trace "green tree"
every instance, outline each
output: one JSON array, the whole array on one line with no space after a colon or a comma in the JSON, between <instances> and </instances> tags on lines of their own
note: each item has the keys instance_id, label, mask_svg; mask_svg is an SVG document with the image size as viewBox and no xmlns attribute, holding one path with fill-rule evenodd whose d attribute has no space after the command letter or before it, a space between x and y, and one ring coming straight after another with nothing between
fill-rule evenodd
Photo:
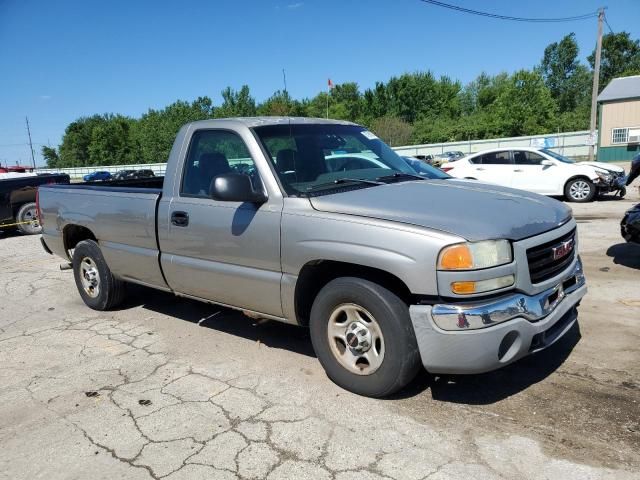
<instances>
[{"instance_id":1,"label":"green tree","mask_svg":"<svg viewBox=\"0 0 640 480\"><path fill-rule=\"evenodd\" d=\"M411 124L397 117L385 116L374 120L371 126L371 130L384 141L391 146L400 146L409 144L413 133L413 128Z\"/></svg>"},{"instance_id":2,"label":"green tree","mask_svg":"<svg viewBox=\"0 0 640 480\"><path fill-rule=\"evenodd\" d=\"M140 118L135 128L135 134L136 140L140 146L140 163L153 163L166 162L177 133L182 126L188 122L213 118L215 112L212 101L209 97L200 97L193 102L177 101L161 110L155 110L151 109Z\"/></svg>"},{"instance_id":3,"label":"green tree","mask_svg":"<svg viewBox=\"0 0 640 480\"><path fill-rule=\"evenodd\" d=\"M300 101L292 99L287 91L282 91L278 90L270 97L258 106L257 111L258 115L273 116L305 116L305 108Z\"/></svg>"},{"instance_id":4,"label":"green tree","mask_svg":"<svg viewBox=\"0 0 640 480\"><path fill-rule=\"evenodd\" d=\"M640 40L633 40L628 32L621 32L616 34L612 33L604 35L602 41L601 67L600 74L600 90L606 87L613 78L638 74L640 74ZM593 70L595 62L595 51L587 58Z\"/></svg>"},{"instance_id":5,"label":"green tree","mask_svg":"<svg viewBox=\"0 0 640 480\"><path fill-rule=\"evenodd\" d=\"M574 33L569 33L559 42L552 43L545 48L544 55L539 68L546 84L558 105L559 111L564 113L574 111L578 106L588 103L590 99L590 90L591 76L587 68L578 61L579 50Z\"/></svg>"},{"instance_id":6,"label":"green tree","mask_svg":"<svg viewBox=\"0 0 640 480\"><path fill-rule=\"evenodd\" d=\"M77 167L90 165L89 154L89 147L91 143L93 129L102 124L106 121L105 115L94 115L90 117L82 117L71 123L67 127L63 136L62 142L59 148L59 167Z\"/></svg>"},{"instance_id":7,"label":"green tree","mask_svg":"<svg viewBox=\"0 0 640 480\"><path fill-rule=\"evenodd\" d=\"M543 77L536 71L520 70L511 76L504 90L502 90L494 103L490 108L491 113L496 116L502 136L514 136L540 134L553 131L557 124L556 116L557 106L544 82Z\"/></svg>"},{"instance_id":8,"label":"green tree","mask_svg":"<svg viewBox=\"0 0 640 480\"><path fill-rule=\"evenodd\" d=\"M58 153L55 148L47 146L43 146L41 150L42 155L45 160L48 167L51 168L55 168L60 167L59 163L60 161Z\"/></svg>"},{"instance_id":9,"label":"green tree","mask_svg":"<svg viewBox=\"0 0 640 480\"><path fill-rule=\"evenodd\" d=\"M255 116L257 110L254 98L250 95L250 91L248 85L243 85L239 91L235 91L230 87L228 87L221 92L223 100L222 105L216 110L215 114L217 118L237 117L242 117Z\"/></svg>"},{"instance_id":10,"label":"green tree","mask_svg":"<svg viewBox=\"0 0 640 480\"><path fill-rule=\"evenodd\" d=\"M140 162L140 147L133 132L136 121L130 118L119 115L105 115L103 121L95 125L91 132L91 139L88 147L89 161L88 165L122 165Z\"/></svg>"},{"instance_id":11,"label":"green tree","mask_svg":"<svg viewBox=\"0 0 640 480\"><path fill-rule=\"evenodd\" d=\"M357 121L361 116L363 99L356 82L349 82L348 83L336 84L330 93L331 97L330 101L339 116L334 116L331 118L338 118L353 121Z\"/></svg>"}]
</instances>

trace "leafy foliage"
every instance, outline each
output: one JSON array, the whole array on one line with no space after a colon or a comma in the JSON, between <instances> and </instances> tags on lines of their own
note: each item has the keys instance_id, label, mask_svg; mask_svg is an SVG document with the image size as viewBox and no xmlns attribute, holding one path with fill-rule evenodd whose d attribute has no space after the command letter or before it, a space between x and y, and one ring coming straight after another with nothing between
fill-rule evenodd
<instances>
[{"instance_id":1,"label":"leafy foliage","mask_svg":"<svg viewBox=\"0 0 640 480\"><path fill-rule=\"evenodd\" d=\"M601 67L600 76L600 90L602 90L613 78L640 74L640 40L633 40L628 32L621 32L616 34L612 33L604 35L602 41ZM595 48L593 52L588 58L589 64L593 70L595 59Z\"/></svg>"},{"instance_id":2,"label":"leafy foliage","mask_svg":"<svg viewBox=\"0 0 640 480\"><path fill-rule=\"evenodd\" d=\"M411 124L399 118L390 116L384 116L374 120L371 126L372 131L376 133L384 142L392 146L400 146L409 144L412 137L413 128Z\"/></svg>"},{"instance_id":3,"label":"leafy foliage","mask_svg":"<svg viewBox=\"0 0 640 480\"><path fill-rule=\"evenodd\" d=\"M570 33L545 48L540 64L532 69L494 75L483 73L466 85L445 76L437 78L429 71L405 73L361 91L356 82L337 84L328 92L319 92L315 97L298 100L291 98L288 92L279 90L261 103L257 103L246 84L236 91L229 86L221 92L222 104L214 108L211 98L204 96L192 102L177 101L160 110L150 109L138 119L111 114L82 117L67 126L60 148L43 147L42 154L50 167L163 162L167 160L176 134L184 123L203 119L258 115L326 117L354 121L370 128L391 145L491 138L583 129L588 128L593 61L593 53L589 58L591 69L579 62L579 51L574 34ZM602 89L614 77L640 73L640 41L632 39L627 32L603 36L601 80Z\"/></svg>"}]
</instances>

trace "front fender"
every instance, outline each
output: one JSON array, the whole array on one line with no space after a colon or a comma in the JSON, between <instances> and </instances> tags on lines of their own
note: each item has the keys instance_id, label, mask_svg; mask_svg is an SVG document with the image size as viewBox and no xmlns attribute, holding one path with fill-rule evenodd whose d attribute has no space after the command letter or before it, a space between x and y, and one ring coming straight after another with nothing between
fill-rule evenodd
<instances>
[{"instance_id":1,"label":"front fender","mask_svg":"<svg viewBox=\"0 0 640 480\"><path fill-rule=\"evenodd\" d=\"M446 234L408 225L347 215L318 212L314 210L303 212L285 208L282 219L282 268L284 273L297 276L305 264L318 259L329 260L360 265L385 271L402 280L412 293L422 295L436 295L438 291L436 273L437 258L440 251L445 245L463 241L461 237Z\"/></svg>"}]
</instances>

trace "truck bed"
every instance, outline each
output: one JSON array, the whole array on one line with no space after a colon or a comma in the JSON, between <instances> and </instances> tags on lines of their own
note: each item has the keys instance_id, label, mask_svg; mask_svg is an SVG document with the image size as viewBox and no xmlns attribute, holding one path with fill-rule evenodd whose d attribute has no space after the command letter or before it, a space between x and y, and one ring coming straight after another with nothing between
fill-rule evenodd
<instances>
[{"instance_id":1,"label":"truck bed","mask_svg":"<svg viewBox=\"0 0 640 480\"><path fill-rule=\"evenodd\" d=\"M159 190L161 190L163 186L164 177L158 176L160 177L154 177L135 179L117 180L101 181L85 182L73 185L84 186L88 186L102 188L133 188Z\"/></svg>"},{"instance_id":2,"label":"truck bed","mask_svg":"<svg viewBox=\"0 0 640 480\"><path fill-rule=\"evenodd\" d=\"M113 273L127 280L159 287L166 287L159 266L159 253L157 237L156 212L162 189L158 187L164 179L156 177L149 179L128 180L112 182L88 182L80 184L60 185L47 185L38 189L43 221L43 238L52 251L62 256L67 254L64 242L64 234L66 226L83 227L89 230L99 241L102 252Z\"/></svg>"}]
</instances>

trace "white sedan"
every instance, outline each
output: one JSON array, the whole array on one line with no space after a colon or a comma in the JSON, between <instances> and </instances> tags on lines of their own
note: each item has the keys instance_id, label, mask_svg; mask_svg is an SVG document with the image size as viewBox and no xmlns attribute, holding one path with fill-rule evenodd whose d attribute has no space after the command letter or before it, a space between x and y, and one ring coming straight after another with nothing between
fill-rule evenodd
<instances>
[{"instance_id":1,"label":"white sedan","mask_svg":"<svg viewBox=\"0 0 640 480\"><path fill-rule=\"evenodd\" d=\"M441 169L452 176L458 178L474 179L484 182L520 189L551 196L565 196L569 201L580 202L590 202L597 194L616 192L624 197L625 191L624 185L625 173L621 167L601 162L576 162L548 149L522 147L485 150L444 165Z\"/></svg>"}]
</instances>

